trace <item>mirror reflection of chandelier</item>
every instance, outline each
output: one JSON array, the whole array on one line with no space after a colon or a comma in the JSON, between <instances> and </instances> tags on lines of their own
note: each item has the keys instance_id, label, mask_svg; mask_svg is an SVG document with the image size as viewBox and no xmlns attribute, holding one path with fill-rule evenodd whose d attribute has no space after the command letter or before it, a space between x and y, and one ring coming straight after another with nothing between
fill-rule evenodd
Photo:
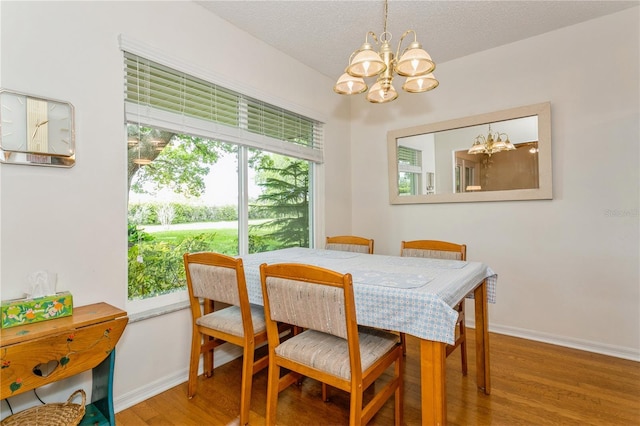
<instances>
[{"instance_id":1,"label":"mirror reflection of chandelier","mask_svg":"<svg viewBox=\"0 0 640 426\"><path fill-rule=\"evenodd\" d=\"M482 134L477 136L472 146L468 151L468 154L486 154L489 156L498 152L514 150L517 148L509 141L509 137L506 133L492 132L491 129L491 124L489 124L489 130L486 137Z\"/></svg>"},{"instance_id":2,"label":"mirror reflection of chandelier","mask_svg":"<svg viewBox=\"0 0 640 426\"><path fill-rule=\"evenodd\" d=\"M372 86L367 94L367 100L373 103L383 103L395 100L398 94L392 84L394 73L407 78L401 88L407 92L412 93L426 92L435 88L439 85L432 72L435 68L435 64L428 53L422 49L421 44L417 42L417 36L414 30L408 30L401 36L395 56L390 46L392 36L387 30L387 20L388 2L385 0L384 9L384 28L379 37L374 33L370 31L366 34L364 44L351 54L345 73L339 78L334 87L336 93L345 95L358 94L365 92L368 88L364 78L378 76L376 83ZM415 39L400 55L400 48L405 37L412 33ZM369 34L379 48L379 52L374 51L373 46L368 41Z\"/></svg>"}]
</instances>

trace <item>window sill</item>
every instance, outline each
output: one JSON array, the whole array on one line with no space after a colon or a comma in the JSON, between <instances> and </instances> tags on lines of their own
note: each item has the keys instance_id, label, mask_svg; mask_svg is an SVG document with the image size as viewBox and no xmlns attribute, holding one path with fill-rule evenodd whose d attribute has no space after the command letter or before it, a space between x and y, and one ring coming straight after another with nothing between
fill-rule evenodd
<instances>
[{"instance_id":1,"label":"window sill","mask_svg":"<svg viewBox=\"0 0 640 426\"><path fill-rule=\"evenodd\" d=\"M175 312L185 309L189 308L190 304L189 300L179 302L145 310L129 315L129 323L133 323L153 318Z\"/></svg>"}]
</instances>

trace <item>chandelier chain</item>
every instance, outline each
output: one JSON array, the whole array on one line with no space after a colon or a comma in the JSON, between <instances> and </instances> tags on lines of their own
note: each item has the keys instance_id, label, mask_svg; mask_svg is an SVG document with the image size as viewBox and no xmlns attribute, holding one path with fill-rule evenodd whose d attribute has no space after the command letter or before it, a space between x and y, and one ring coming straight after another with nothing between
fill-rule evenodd
<instances>
[{"instance_id":1,"label":"chandelier chain","mask_svg":"<svg viewBox=\"0 0 640 426\"><path fill-rule=\"evenodd\" d=\"M387 25L388 7L388 0L385 0L384 7L384 20L383 33L387 33Z\"/></svg>"}]
</instances>

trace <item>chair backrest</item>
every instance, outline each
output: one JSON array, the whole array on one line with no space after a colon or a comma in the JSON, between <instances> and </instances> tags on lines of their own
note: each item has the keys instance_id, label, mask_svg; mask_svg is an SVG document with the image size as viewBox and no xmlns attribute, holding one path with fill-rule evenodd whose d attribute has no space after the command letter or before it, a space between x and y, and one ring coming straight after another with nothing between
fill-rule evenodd
<instances>
[{"instance_id":1,"label":"chair backrest","mask_svg":"<svg viewBox=\"0 0 640 426\"><path fill-rule=\"evenodd\" d=\"M319 331L346 339L350 337L357 338L357 330L352 279L351 274L342 274L326 269L310 265L281 263L269 265L263 264L260 268L266 319L272 321L281 322Z\"/></svg>"},{"instance_id":2,"label":"chair backrest","mask_svg":"<svg viewBox=\"0 0 640 426\"><path fill-rule=\"evenodd\" d=\"M356 236L335 236L326 238L326 244L325 248L329 250L334 250L355 252L373 254L374 248L374 240Z\"/></svg>"},{"instance_id":3,"label":"chair backrest","mask_svg":"<svg viewBox=\"0 0 640 426\"><path fill-rule=\"evenodd\" d=\"M466 261L466 245L443 241L433 240L414 240L412 241L402 241L401 246L401 256L408 257L419 257L443 259L458 260Z\"/></svg>"},{"instance_id":4,"label":"chair backrest","mask_svg":"<svg viewBox=\"0 0 640 426\"><path fill-rule=\"evenodd\" d=\"M242 259L236 258L213 252L200 252L198 253L187 253L183 256L193 319L198 319L202 314L199 299L203 299L222 302L231 305L239 306L242 311L246 329L253 330L251 323L248 294Z\"/></svg>"}]
</instances>

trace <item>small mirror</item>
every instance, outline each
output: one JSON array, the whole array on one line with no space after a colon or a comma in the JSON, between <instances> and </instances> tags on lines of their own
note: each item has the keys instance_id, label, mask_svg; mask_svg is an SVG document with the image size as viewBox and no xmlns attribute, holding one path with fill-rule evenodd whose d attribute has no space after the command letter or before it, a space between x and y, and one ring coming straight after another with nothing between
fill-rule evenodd
<instances>
[{"instance_id":1,"label":"small mirror","mask_svg":"<svg viewBox=\"0 0 640 426\"><path fill-rule=\"evenodd\" d=\"M388 132L390 203L396 204L552 199L550 120L550 103L544 103L524 107Z\"/></svg>"}]
</instances>

